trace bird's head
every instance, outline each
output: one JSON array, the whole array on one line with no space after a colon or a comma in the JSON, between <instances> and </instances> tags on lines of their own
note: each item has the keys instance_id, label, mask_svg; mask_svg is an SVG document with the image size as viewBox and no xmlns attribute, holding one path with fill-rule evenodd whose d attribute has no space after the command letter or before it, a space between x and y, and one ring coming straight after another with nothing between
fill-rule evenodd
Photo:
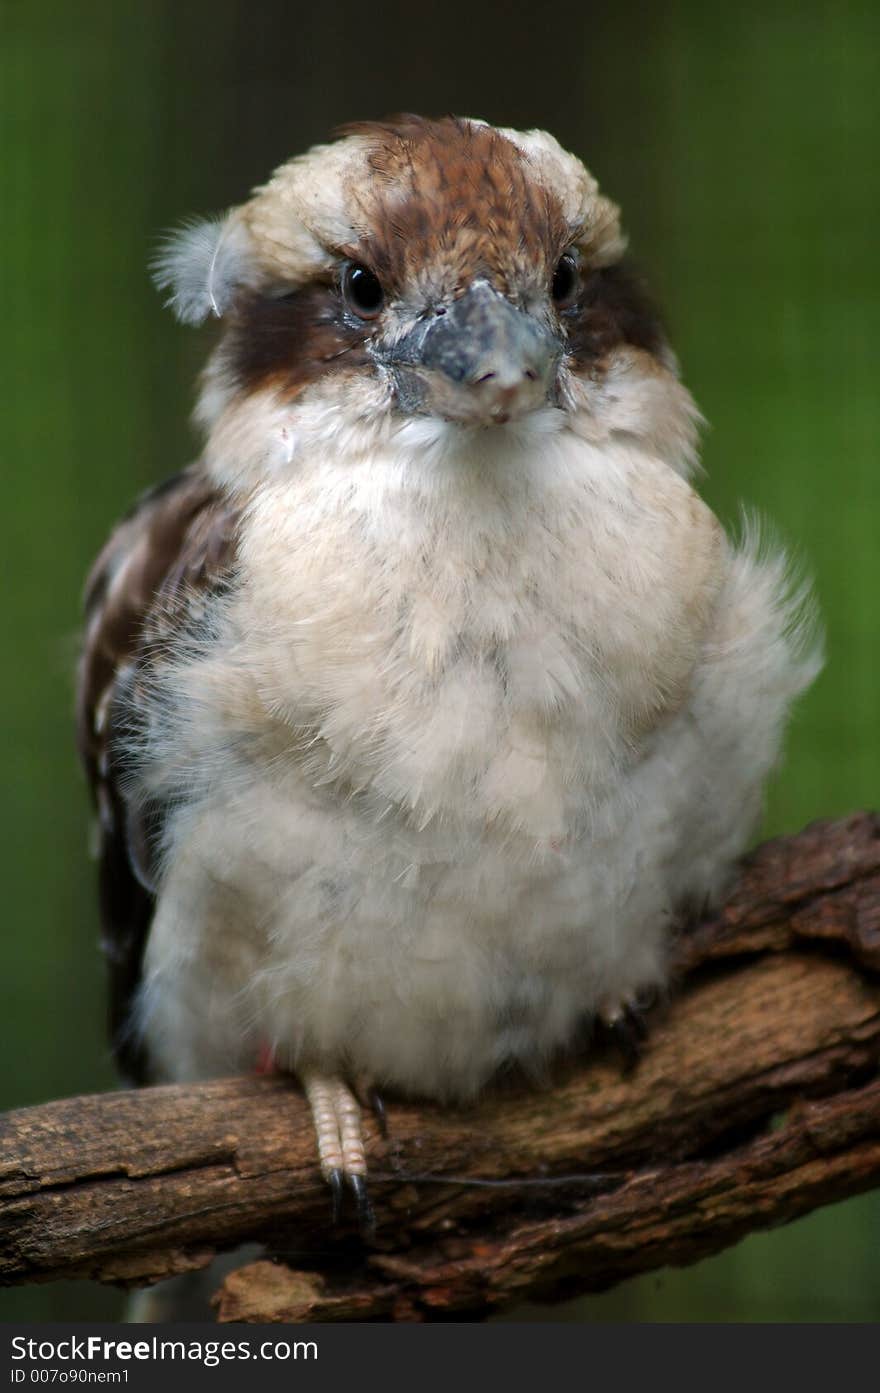
<instances>
[{"instance_id":1,"label":"bird's head","mask_svg":"<svg viewBox=\"0 0 880 1393\"><path fill-rule=\"evenodd\" d=\"M637 282L619 266L625 245L616 209L583 166L548 134L497 129L477 120L404 118L346 127L338 140L287 162L248 202L217 221L193 223L170 240L157 263L156 276L181 320L195 324L213 315L224 320L228 328L207 375L199 414L210 429L234 405L257 397L276 406L334 395L361 413L400 423L419 417L467 429L504 426L538 411L586 412L598 428L672 430L682 460L692 450L692 412L659 323ZM632 398L633 372L642 386L639 402Z\"/></svg>"}]
</instances>

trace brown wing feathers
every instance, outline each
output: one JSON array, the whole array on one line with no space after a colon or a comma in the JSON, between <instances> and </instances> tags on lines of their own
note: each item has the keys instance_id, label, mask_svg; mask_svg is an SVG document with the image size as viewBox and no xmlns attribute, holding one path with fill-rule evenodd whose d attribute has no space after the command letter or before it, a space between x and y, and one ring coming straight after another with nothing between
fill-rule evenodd
<instances>
[{"instance_id":1,"label":"brown wing feathers","mask_svg":"<svg viewBox=\"0 0 880 1393\"><path fill-rule=\"evenodd\" d=\"M133 1079L143 1081L149 1068L128 1031L131 1001L140 979L143 952L153 912L153 851L161 833L162 807L130 805L124 794L124 739L138 715L138 678L203 611L207 598L229 583L234 571L238 513L196 467L185 471L146 493L113 532L88 577L85 599L86 632L78 678L77 707L78 744L98 813L102 941L109 969L111 1041L122 1069Z\"/></svg>"}]
</instances>

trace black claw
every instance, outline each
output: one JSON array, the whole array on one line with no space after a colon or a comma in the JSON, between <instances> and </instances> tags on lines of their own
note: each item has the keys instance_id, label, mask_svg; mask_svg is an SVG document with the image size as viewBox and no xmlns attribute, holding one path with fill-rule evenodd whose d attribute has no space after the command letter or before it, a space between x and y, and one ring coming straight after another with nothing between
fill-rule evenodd
<instances>
[{"instance_id":1,"label":"black claw","mask_svg":"<svg viewBox=\"0 0 880 1393\"><path fill-rule=\"evenodd\" d=\"M339 1168L332 1168L327 1175L327 1179L331 1192L331 1212L332 1222L334 1226L339 1224L341 1219L344 1188L344 1172Z\"/></svg>"},{"instance_id":2,"label":"black claw","mask_svg":"<svg viewBox=\"0 0 880 1393\"><path fill-rule=\"evenodd\" d=\"M388 1128L386 1110L384 1101L378 1091L374 1088L370 1088L366 1099L375 1119L381 1135L384 1140L388 1140Z\"/></svg>"},{"instance_id":3,"label":"black claw","mask_svg":"<svg viewBox=\"0 0 880 1393\"><path fill-rule=\"evenodd\" d=\"M349 1174L348 1179L355 1201L359 1227L362 1237L369 1240L374 1237L376 1228L375 1215L369 1197L366 1179L363 1175L355 1174Z\"/></svg>"},{"instance_id":4,"label":"black claw","mask_svg":"<svg viewBox=\"0 0 880 1393\"><path fill-rule=\"evenodd\" d=\"M648 1033L648 1028L643 1013L628 1003L617 1018L608 1024L607 1029L622 1058L623 1069L625 1074L633 1073L640 1060Z\"/></svg>"}]
</instances>

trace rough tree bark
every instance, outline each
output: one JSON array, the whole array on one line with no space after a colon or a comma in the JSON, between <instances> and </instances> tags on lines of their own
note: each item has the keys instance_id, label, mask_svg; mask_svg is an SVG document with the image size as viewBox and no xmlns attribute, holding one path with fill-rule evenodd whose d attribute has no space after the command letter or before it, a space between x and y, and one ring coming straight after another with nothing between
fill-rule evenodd
<instances>
[{"instance_id":1,"label":"rough tree bark","mask_svg":"<svg viewBox=\"0 0 880 1393\"><path fill-rule=\"evenodd\" d=\"M221 1320L422 1319L452 1314L483 1315L518 1300L595 1290L652 1267L695 1260L743 1236L880 1183L880 886L880 817L860 814L763 845L751 856L722 912L681 937L676 948L677 987L670 1004L656 1012L645 1057L630 1075L602 1049L555 1076L550 1087L507 1087L466 1110L392 1104L387 1144L368 1120L368 1148L378 1225L375 1241L366 1244L350 1226L329 1230L327 1193L316 1170L311 1126L300 1094L283 1079L235 1079L67 1100L9 1114L0 1123L0 1283L78 1276L125 1284L142 1283L203 1266L218 1252L258 1238L280 1259L253 1262L228 1276L216 1300Z\"/></svg>"}]
</instances>

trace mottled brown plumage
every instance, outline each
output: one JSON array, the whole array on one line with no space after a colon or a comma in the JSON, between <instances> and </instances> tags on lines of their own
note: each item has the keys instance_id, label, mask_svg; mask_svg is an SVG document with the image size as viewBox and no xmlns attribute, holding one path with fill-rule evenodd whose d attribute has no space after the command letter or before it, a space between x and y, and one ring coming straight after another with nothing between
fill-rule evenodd
<instances>
[{"instance_id":1,"label":"mottled brown plumage","mask_svg":"<svg viewBox=\"0 0 880 1393\"><path fill-rule=\"evenodd\" d=\"M505 293L520 294L524 276L544 283L571 236L558 199L530 177L523 154L496 129L454 119L428 121L412 115L385 122L365 122L344 129L366 137L371 147L367 162L374 177L364 208L369 232L357 245L343 248L344 254L366 262L393 293L401 294L427 264L444 261L444 293L455 295L477 275L488 274Z\"/></svg>"},{"instance_id":2,"label":"mottled brown plumage","mask_svg":"<svg viewBox=\"0 0 880 1393\"><path fill-rule=\"evenodd\" d=\"M130 726L134 689L150 680L151 670L180 635L197 626L208 595L215 594L232 576L238 510L229 506L199 467L191 467L147 492L115 529L96 560L88 579L85 597L86 630L78 678L77 707L78 744L98 814L102 941L110 972L110 1035L120 1064L129 1076L141 1080L149 1073L146 1059L127 1031L131 999L140 979L143 949L153 911L155 847L161 835L162 809L154 805L133 804L124 797L127 746L135 733Z\"/></svg>"}]
</instances>

